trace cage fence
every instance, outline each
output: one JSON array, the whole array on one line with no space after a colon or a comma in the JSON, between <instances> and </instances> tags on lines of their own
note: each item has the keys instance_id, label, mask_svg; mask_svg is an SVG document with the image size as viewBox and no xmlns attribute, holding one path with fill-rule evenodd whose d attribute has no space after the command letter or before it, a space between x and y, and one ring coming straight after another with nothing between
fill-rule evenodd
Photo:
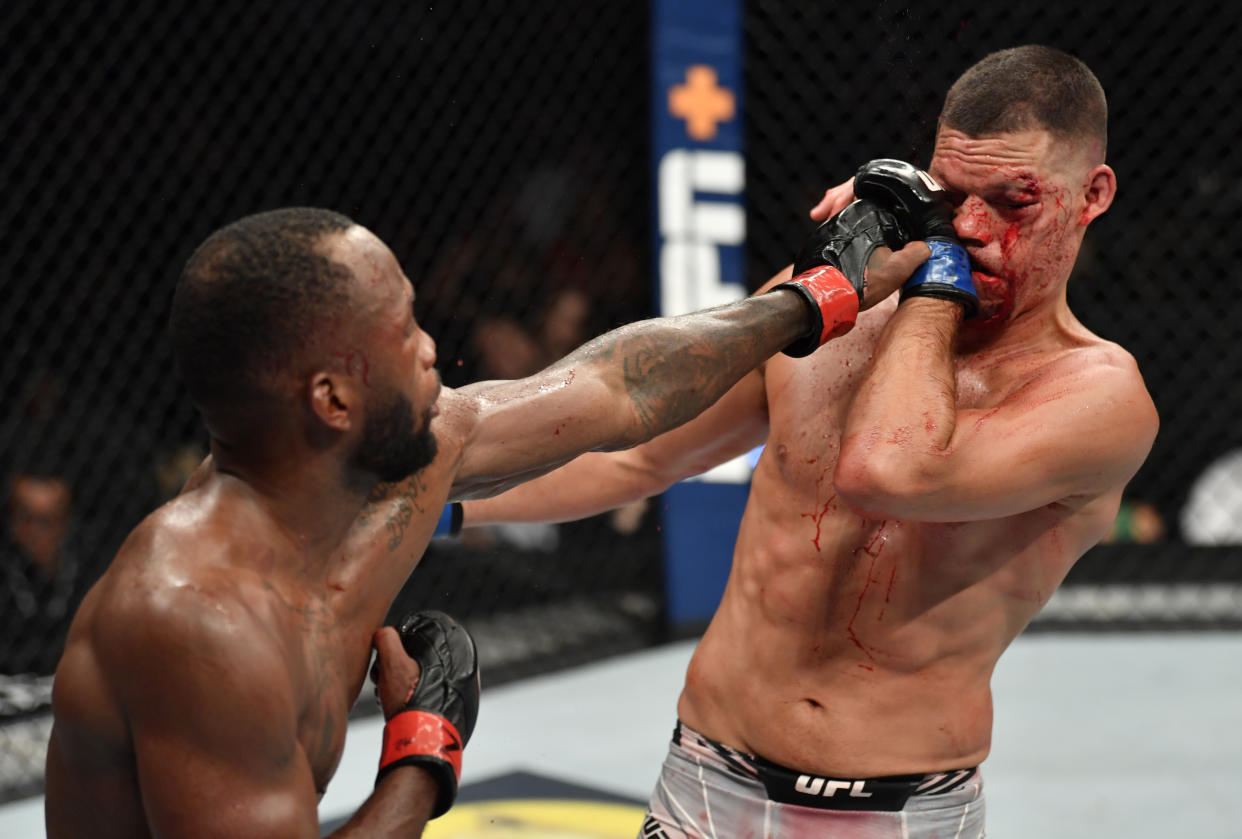
<instances>
[{"instance_id":1,"label":"cage fence","mask_svg":"<svg viewBox=\"0 0 1242 839\"><path fill-rule=\"evenodd\" d=\"M0 801L38 789L48 728L51 678L73 609L136 522L176 490L205 452L205 435L176 377L163 329L173 282L192 248L218 226L253 211L288 205L320 205L350 214L390 244L418 290L418 317L438 344L439 366L448 385L529 374L592 335L652 312L648 135L648 17L644 3L464 0L444 5L278 0L220 3L17 1L0 6L0 183L0 336L0 461L5 483L0 638ZM811 227L806 208L868 158L892 156L927 164L943 91L961 70L991 50L1020 43L1049 43L1082 57L1110 93L1110 160L1121 184L1116 204L1092 228L1070 288L1071 304L1087 326L1134 353L1162 415L1162 431L1150 458L1130 487L1114 534L1079 563L1032 628L1235 628L1242 625L1242 430L1235 418L1242 349L1231 333L1242 314L1231 230L1242 209L1242 158L1234 152L1242 91L1234 46L1242 37L1242 7L1224 3L1123 2L1015 4L840 4L750 0L745 13L747 280L754 289L787 262ZM476 632L490 685L664 639L658 504L569 525L492 528L432 546L393 608L438 607L460 616Z\"/></svg>"}]
</instances>

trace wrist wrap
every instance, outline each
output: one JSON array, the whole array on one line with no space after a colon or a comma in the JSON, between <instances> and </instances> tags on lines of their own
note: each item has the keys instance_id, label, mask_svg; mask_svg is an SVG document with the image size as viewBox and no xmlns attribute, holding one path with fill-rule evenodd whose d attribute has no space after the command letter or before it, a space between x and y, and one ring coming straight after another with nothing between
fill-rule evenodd
<instances>
[{"instance_id":1,"label":"wrist wrap","mask_svg":"<svg viewBox=\"0 0 1242 839\"><path fill-rule=\"evenodd\" d=\"M812 326L803 336L782 351L791 357L800 358L810 354L827 341L844 334L853 328L859 312L859 297L853 285L840 270L830 265L821 265L809 269L793 279L773 287L772 291L787 289L798 293L807 304L812 316Z\"/></svg>"},{"instance_id":2,"label":"wrist wrap","mask_svg":"<svg viewBox=\"0 0 1242 839\"><path fill-rule=\"evenodd\" d=\"M455 799L461 772L463 741L455 726L447 719L437 714L418 710L406 710L395 715L384 727L377 783L390 771L398 766L409 765L419 766L433 776L439 789L431 818L437 817L447 811Z\"/></svg>"},{"instance_id":3,"label":"wrist wrap","mask_svg":"<svg viewBox=\"0 0 1242 839\"><path fill-rule=\"evenodd\" d=\"M963 305L965 317L971 317L977 312L978 300L971 273L968 255L960 244L939 239L929 239L926 243L932 252L931 257L917 269L902 287L900 295L901 302L912 296L929 296L952 300Z\"/></svg>"},{"instance_id":4,"label":"wrist wrap","mask_svg":"<svg viewBox=\"0 0 1242 839\"><path fill-rule=\"evenodd\" d=\"M376 783L396 767L413 764L428 772L437 783L438 791L432 819L447 811L456 798L462 762L462 752L472 733L477 720L480 688L477 649L467 630L446 614L431 609L406 615L396 627L407 655L420 665L419 678L403 708L395 712L385 725L380 763Z\"/></svg>"},{"instance_id":5,"label":"wrist wrap","mask_svg":"<svg viewBox=\"0 0 1242 839\"><path fill-rule=\"evenodd\" d=\"M911 240L924 240L931 250L931 256L902 287L900 301L915 296L933 296L956 301L963 306L965 316L970 317L978 312L978 300L971 273L969 258L958 238L953 223L954 210L946 192L928 173L906 162L892 159L876 159L865 164L856 172L854 190L859 197L873 201L893 213Z\"/></svg>"}]
</instances>

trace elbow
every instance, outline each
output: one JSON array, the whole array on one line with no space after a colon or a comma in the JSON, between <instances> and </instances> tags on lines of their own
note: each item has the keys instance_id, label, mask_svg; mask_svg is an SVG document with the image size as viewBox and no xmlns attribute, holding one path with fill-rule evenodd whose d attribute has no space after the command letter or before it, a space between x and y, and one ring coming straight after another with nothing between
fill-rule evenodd
<instances>
[{"instance_id":1,"label":"elbow","mask_svg":"<svg viewBox=\"0 0 1242 839\"><path fill-rule=\"evenodd\" d=\"M649 457L645 449L639 447L616 457L620 482L627 490L622 503L631 503L651 497L665 491L679 480L686 476L672 468L671 464L660 462Z\"/></svg>"},{"instance_id":2,"label":"elbow","mask_svg":"<svg viewBox=\"0 0 1242 839\"><path fill-rule=\"evenodd\" d=\"M904 456L899 453L880 452L873 448L869 451L856 440L843 445L834 476L834 485L839 499L868 518L879 519L910 518L916 515L921 502L929 497L931 482L915 458Z\"/></svg>"}]
</instances>

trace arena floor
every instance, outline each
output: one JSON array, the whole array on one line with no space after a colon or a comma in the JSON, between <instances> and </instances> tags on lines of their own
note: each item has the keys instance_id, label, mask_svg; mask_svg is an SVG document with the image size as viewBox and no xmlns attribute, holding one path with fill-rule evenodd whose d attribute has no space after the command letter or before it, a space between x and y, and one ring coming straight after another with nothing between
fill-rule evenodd
<instances>
[{"instance_id":1,"label":"arena floor","mask_svg":"<svg viewBox=\"0 0 1242 839\"><path fill-rule=\"evenodd\" d=\"M995 676L996 726L993 755L984 764L988 802L988 836L1006 839L1097 839L1101 837L1238 839L1242 830L1242 633L1033 635L1021 637L1002 661ZM466 756L460 805L428 829L427 837L633 837L673 726L675 701L693 644L680 643L485 691L479 724ZM325 830L343 820L370 790L378 751L380 723L374 718L354 721L340 769L320 807ZM32 799L0 807L0 836L11 839L42 836L42 801Z\"/></svg>"}]
</instances>

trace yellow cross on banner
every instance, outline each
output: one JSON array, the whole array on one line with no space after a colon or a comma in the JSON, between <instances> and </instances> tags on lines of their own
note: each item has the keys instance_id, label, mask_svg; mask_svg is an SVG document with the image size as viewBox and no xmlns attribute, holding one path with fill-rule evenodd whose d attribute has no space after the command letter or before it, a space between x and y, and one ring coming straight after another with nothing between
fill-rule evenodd
<instances>
[{"instance_id":1,"label":"yellow cross on banner","mask_svg":"<svg viewBox=\"0 0 1242 839\"><path fill-rule=\"evenodd\" d=\"M675 86L669 91L669 110L672 115L686 120L688 133L692 139L703 141L715 138L719 123L731 120L735 114L735 98L733 92L727 88L719 86L717 73L712 67L705 65L693 65L687 69L686 82Z\"/></svg>"}]
</instances>

